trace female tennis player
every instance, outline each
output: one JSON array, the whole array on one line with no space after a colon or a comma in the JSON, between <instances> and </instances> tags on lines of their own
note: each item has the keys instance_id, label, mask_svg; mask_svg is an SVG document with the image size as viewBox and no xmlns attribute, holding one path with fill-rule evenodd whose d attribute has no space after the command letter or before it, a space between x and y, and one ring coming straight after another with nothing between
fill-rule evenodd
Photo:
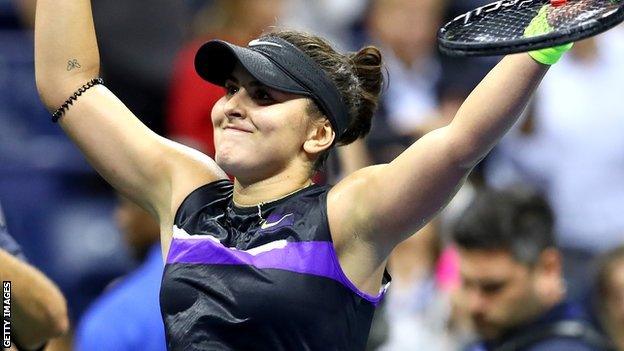
<instances>
[{"instance_id":1,"label":"female tennis player","mask_svg":"<svg viewBox=\"0 0 624 351\"><path fill-rule=\"evenodd\" d=\"M425 135L391 163L362 169L330 187L313 184L310 178L332 147L350 143L368 133L382 83L380 51L370 46L352 54L339 54L321 39L308 34L276 31L252 41L246 48L219 41L208 42L197 52L196 69L205 80L224 86L228 92L212 110L216 149L216 160L150 132L97 78L101 67L89 0L38 0L36 16L36 79L41 99L101 175L117 189L154 214L160 222L165 268L160 300L170 350L364 350L374 309L384 293L386 260L394 247L417 231L447 204L472 168L482 159L517 119L549 67L524 53L504 58L467 99L450 125ZM225 174L236 176L232 183Z\"/></svg>"}]
</instances>

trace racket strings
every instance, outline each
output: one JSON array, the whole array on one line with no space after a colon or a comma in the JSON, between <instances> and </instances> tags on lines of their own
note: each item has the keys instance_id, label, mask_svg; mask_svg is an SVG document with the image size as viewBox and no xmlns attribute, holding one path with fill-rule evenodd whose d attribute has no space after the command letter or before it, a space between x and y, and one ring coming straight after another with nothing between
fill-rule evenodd
<instances>
[{"instance_id":1,"label":"racket strings","mask_svg":"<svg viewBox=\"0 0 624 351\"><path fill-rule=\"evenodd\" d=\"M511 7L473 17L469 23L456 22L454 26L447 28L446 39L458 42L486 42L490 43L511 41L525 37L525 29L538 14L543 6L549 6L547 10L547 21L552 31L567 31L581 26L587 22L610 14L618 10L621 6L622 0L570 0L566 5L557 7L549 7L550 0L536 1L521 8Z\"/></svg>"},{"instance_id":2,"label":"racket strings","mask_svg":"<svg viewBox=\"0 0 624 351\"><path fill-rule=\"evenodd\" d=\"M477 42L481 41L490 42L504 41L516 38L523 35L524 29L536 15L542 5L541 3L538 7L525 8L521 11L513 9L506 9L501 11L496 14L486 14L480 18L461 27L457 27L455 32L448 31L448 39L458 41L464 41Z\"/></svg>"}]
</instances>

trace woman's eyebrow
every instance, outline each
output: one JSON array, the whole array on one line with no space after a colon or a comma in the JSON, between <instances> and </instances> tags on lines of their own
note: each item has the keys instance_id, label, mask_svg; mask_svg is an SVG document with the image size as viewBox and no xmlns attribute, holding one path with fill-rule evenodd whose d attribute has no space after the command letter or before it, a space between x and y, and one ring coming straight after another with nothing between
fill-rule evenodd
<instances>
[{"instance_id":1,"label":"woman's eyebrow","mask_svg":"<svg viewBox=\"0 0 624 351\"><path fill-rule=\"evenodd\" d=\"M239 84L239 82L237 78L235 76L231 75L227 77L226 76L225 82L230 81L236 84Z\"/></svg>"},{"instance_id":2,"label":"woman's eyebrow","mask_svg":"<svg viewBox=\"0 0 624 351\"><path fill-rule=\"evenodd\" d=\"M247 82L240 82L236 77L232 75L225 80L227 81L225 82L230 81L235 84L240 85L244 85L255 88L268 88L266 85L257 80L250 80Z\"/></svg>"},{"instance_id":3,"label":"woman's eyebrow","mask_svg":"<svg viewBox=\"0 0 624 351\"><path fill-rule=\"evenodd\" d=\"M251 81L250 81L248 85L254 87L264 88L268 88L267 86L259 81L255 80Z\"/></svg>"}]
</instances>

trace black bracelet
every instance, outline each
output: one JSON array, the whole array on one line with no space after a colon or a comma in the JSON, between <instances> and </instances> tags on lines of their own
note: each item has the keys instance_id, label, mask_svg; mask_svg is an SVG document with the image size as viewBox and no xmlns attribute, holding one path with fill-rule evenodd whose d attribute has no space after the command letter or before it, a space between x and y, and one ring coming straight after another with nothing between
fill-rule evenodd
<instances>
[{"instance_id":1,"label":"black bracelet","mask_svg":"<svg viewBox=\"0 0 624 351\"><path fill-rule=\"evenodd\" d=\"M81 87L70 97L65 101L65 103L52 114L52 122L57 123L57 122L77 99L80 96L89 89L96 85L100 84L104 84L103 78L94 78L87 83Z\"/></svg>"}]
</instances>

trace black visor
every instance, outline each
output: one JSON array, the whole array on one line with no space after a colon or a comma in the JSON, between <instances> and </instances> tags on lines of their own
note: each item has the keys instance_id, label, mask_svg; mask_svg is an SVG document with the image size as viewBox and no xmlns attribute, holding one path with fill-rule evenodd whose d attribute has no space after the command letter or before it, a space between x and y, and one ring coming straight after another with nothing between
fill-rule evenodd
<instances>
[{"instance_id":1,"label":"black visor","mask_svg":"<svg viewBox=\"0 0 624 351\"><path fill-rule=\"evenodd\" d=\"M206 43L199 49L195 59L195 66L198 73L202 78L217 85L224 86L226 80L230 78L236 62L240 63L253 77L266 86L282 91L311 97L330 120L338 139L348 126L348 113L338 90L318 64L289 42L277 37L268 36L251 41L248 47L242 47L220 40L213 40Z\"/></svg>"}]
</instances>

